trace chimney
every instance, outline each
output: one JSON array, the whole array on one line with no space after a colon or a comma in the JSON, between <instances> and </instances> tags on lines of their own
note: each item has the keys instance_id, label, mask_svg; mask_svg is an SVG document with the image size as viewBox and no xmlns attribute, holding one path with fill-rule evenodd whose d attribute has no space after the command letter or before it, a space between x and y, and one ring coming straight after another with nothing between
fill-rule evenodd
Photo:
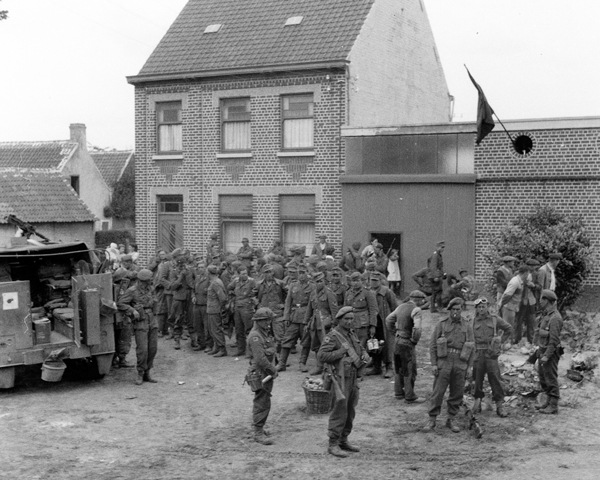
<instances>
[{"instance_id":1,"label":"chimney","mask_svg":"<svg viewBox=\"0 0 600 480\"><path fill-rule=\"evenodd\" d=\"M70 124L70 140L78 143L80 147L83 151L87 151L86 127L85 124L76 123L74 124Z\"/></svg>"}]
</instances>

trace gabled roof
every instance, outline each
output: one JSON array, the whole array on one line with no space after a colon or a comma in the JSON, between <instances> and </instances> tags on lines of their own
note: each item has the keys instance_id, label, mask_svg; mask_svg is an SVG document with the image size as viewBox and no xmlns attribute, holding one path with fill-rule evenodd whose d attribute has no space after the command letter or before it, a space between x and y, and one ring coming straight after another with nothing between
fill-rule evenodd
<instances>
[{"instance_id":1,"label":"gabled roof","mask_svg":"<svg viewBox=\"0 0 600 480\"><path fill-rule=\"evenodd\" d=\"M40 171L12 169L0 169L0 224L6 224L5 216L12 214L24 221L30 223L56 223L79 222L94 222L96 218L68 183L67 179L56 173Z\"/></svg>"},{"instance_id":2,"label":"gabled roof","mask_svg":"<svg viewBox=\"0 0 600 480\"><path fill-rule=\"evenodd\" d=\"M233 70L258 71L262 68L282 69L282 67L298 68L330 63L344 64L375 0L190 0L165 35L137 76L127 79L132 83L152 79L216 75L220 72ZM289 17L304 17L298 25L284 26ZM208 25L222 24L217 33L203 33Z\"/></svg>"},{"instance_id":3,"label":"gabled roof","mask_svg":"<svg viewBox=\"0 0 600 480\"><path fill-rule=\"evenodd\" d=\"M65 140L66 141L24 142L0 142L0 168L19 168L60 170L75 152L78 146L77 142Z\"/></svg>"},{"instance_id":4,"label":"gabled roof","mask_svg":"<svg viewBox=\"0 0 600 480\"><path fill-rule=\"evenodd\" d=\"M121 177L133 157L133 151L112 151L108 152L90 152L91 157L92 157L104 180L108 186L113 187Z\"/></svg>"}]
</instances>

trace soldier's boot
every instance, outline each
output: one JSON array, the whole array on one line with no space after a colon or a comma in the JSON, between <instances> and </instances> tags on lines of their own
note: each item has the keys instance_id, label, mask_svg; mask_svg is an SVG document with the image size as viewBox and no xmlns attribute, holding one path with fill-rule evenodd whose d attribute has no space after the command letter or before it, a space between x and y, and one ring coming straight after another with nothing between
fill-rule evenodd
<instances>
[{"instance_id":1,"label":"soldier's boot","mask_svg":"<svg viewBox=\"0 0 600 480\"><path fill-rule=\"evenodd\" d=\"M394 377L394 394L396 399L404 399L405 397L405 393L402 384L401 380L402 378L400 374L395 374Z\"/></svg>"},{"instance_id":2,"label":"soldier's boot","mask_svg":"<svg viewBox=\"0 0 600 480\"><path fill-rule=\"evenodd\" d=\"M548 405L543 409L539 410L539 413L546 414L558 414L558 398L556 397L550 397L549 400Z\"/></svg>"},{"instance_id":3,"label":"soldier's boot","mask_svg":"<svg viewBox=\"0 0 600 480\"><path fill-rule=\"evenodd\" d=\"M212 347L208 352L207 350L207 354L212 355L216 354L219 350L218 346L216 344L212 346Z\"/></svg>"},{"instance_id":4,"label":"soldier's boot","mask_svg":"<svg viewBox=\"0 0 600 480\"><path fill-rule=\"evenodd\" d=\"M174 341L174 349L179 350L181 349L180 338L175 338Z\"/></svg>"},{"instance_id":5,"label":"soldier's boot","mask_svg":"<svg viewBox=\"0 0 600 480\"><path fill-rule=\"evenodd\" d=\"M290 349L288 348L283 347L281 351L281 357L279 358L279 362L276 368L277 372L286 371L286 366L288 357L290 353Z\"/></svg>"},{"instance_id":6,"label":"soldier's boot","mask_svg":"<svg viewBox=\"0 0 600 480\"><path fill-rule=\"evenodd\" d=\"M504 410L503 406L503 402L502 400L498 400L500 401L496 402L496 412L499 417L504 418L508 417L508 413Z\"/></svg>"},{"instance_id":7,"label":"soldier's boot","mask_svg":"<svg viewBox=\"0 0 600 480\"><path fill-rule=\"evenodd\" d=\"M481 404L482 403L480 398L476 398L473 407L473 412L474 414L481 413L482 409Z\"/></svg>"},{"instance_id":8,"label":"soldier's boot","mask_svg":"<svg viewBox=\"0 0 600 480\"><path fill-rule=\"evenodd\" d=\"M460 432L460 428L456 422L455 418L452 416L447 419L446 426L454 433L458 433Z\"/></svg>"},{"instance_id":9,"label":"soldier's boot","mask_svg":"<svg viewBox=\"0 0 600 480\"><path fill-rule=\"evenodd\" d=\"M542 404L538 405L536 404L534 408L538 410L541 410L547 408L549 404L549 397L546 395L545 401Z\"/></svg>"},{"instance_id":10,"label":"soldier's boot","mask_svg":"<svg viewBox=\"0 0 600 480\"><path fill-rule=\"evenodd\" d=\"M319 375L323 373L323 370L324 366L322 361L317 360L317 364L315 368L309 372L309 375Z\"/></svg>"},{"instance_id":11,"label":"soldier's boot","mask_svg":"<svg viewBox=\"0 0 600 480\"><path fill-rule=\"evenodd\" d=\"M136 385L142 385L143 383L143 376L138 374L136 379L135 382Z\"/></svg>"},{"instance_id":12,"label":"soldier's boot","mask_svg":"<svg viewBox=\"0 0 600 480\"><path fill-rule=\"evenodd\" d=\"M339 445L339 441L337 440L329 439L328 453L341 458L345 458L349 456L346 452L341 449Z\"/></svg>"},{"instance_id":13,"label":"soldier's boot","mask_svg":"<svg viewBox=\"0 0 600 480\"><path fill-rule=\"evenodd\" d=\"M349 443L347 438L342 438L341 440L340 438L339 446L342 450L350 452L356 452L354 453L360 452L360 448L357 447Z\"/></svg>"},{"instance_id":14,"label":"soldier's boot","mask_svg":"<svg viewBox=\"0 0 600 480\"><path fill-rule=\"evenodd\" d=\"M299 371L304 373L308 372L308 368L306 365L307 360L310 352L310 348L308 347L303 347L301 353L299 363Z\"/></svg>"},{"instance_id":15,"label":"soldier's boot","mask_svg":"<svg viewBox=\"0 0 600 480\"><path fill-rule=\"evenodd\" d=\"M254 438L255 441L263 445L272 445L273 441L268 437L262 427L255 427Z\"/></svg>"},{"instance_id":16,"label":"soldier's boot","mask_svg":"<svg viewBox=\"0 0 600 480\"><path fill-rule=\"evenodd\" d=\"M158 383L158 381L152 377L149 370L145 372L143 376L143 381L145 381L151 383Z\"/></svg>"},{"instance_id":17,"label":"soldier's boot","mask_svg":"<svg viewBox=\"0 0 600 480\"><path fill-rule=\"evenodd\" d=\"M197 338L197 334L193 333L192 335L191 333L191 339L190 346L193 348L191 349L196 349L198 346Z\"/></svg>"},{"instance_id":18,"label":"soldier's boot","mask_svg":"<svg viewBox=\"0 0 600 480\"><path fill-rule=\"evenodd\" d=\"M429 433L434 431L436 427L436 417L434 416L430 416L429 419L428 423L421 431L424 433Z\"/></svg>"},{"instance_id":19,"label":"soldier's boot","mask_svg":"<svg viewBox=\"0 0 600 480\"><path fill-rule=\"evenodd\" d=\"M132 364L127 362L125 358L124 357L119 359L119 368L133 368L137 365Z\"/></svg>"},{"instance_id":20,"label":"soldier's boot","mask_svg":"<svg viewBox=\"0 0 600 480\"><path fill-rule=\"evenodd\" d=\"M388 379L392 377L393 375L393 370L391 366L392 365L386 365L385 369L384 378Z\"/></svg>"},{"instance_id":21,"label":"soldier's boot","mask_svg":"<svg viewBox=\"0 0 600 480\"><path fill-rule=\"evenodd\" d=\"M228 355L225 347L222 347L218 352L214 354L214 358L224 357Z\"/></svg>"}]
</instances>

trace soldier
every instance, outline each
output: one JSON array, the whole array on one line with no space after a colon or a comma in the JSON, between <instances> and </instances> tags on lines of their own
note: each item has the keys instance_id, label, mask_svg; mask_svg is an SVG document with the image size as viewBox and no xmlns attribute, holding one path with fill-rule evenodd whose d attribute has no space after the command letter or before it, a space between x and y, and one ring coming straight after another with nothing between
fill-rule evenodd
<instances>
[{"instance_id":1,"label":"soldier","mask_svg":"<svg viewBox=\"0 0 600 480\"><path fill-rule=\"evenodd\" d=\"M364 260L360 253L361 242L354 242L350 248L349 246L341 259L339 263L340 268L344 270L350 272L357 271L362 272L364 269Z\"/></svg>"},{"instance_id":2,"label":"soldier","mask_svg":"<svg viewBox=\"0 0 600 480\"><path fill-rule=\"evenodd\" d=\"M141 269L137 264L133 263L133 256L129 254L123 254L120 259L121 263L121 267L127 269L128 271L132 271L136 272L140 270Z\"/></svg>"},{"instance_id":3,"label":"soldier","mask_svg":"<svg viewBox=\"0 0 600 480\"><path fill-rule=\"evenodd\" d=\"M228 286L228 290L233 297L234 307L234 320L236 335L236 342L238 350L235 356L246 356L246 337L252 327L252 317L258 302L257 297L258 287L255 279L249 277L247 269L242 265L239 269L239 273Z\"/></svg>"},{"instance_id":4,"label":"soldier","mask_svg":"<svg viewBox=\"0 0 600 480\"><path fill-rule=\"evenodd\" d=\"M273 244L269 249L267 253L272 258L276 256L287 257L287 254L284 247L283 248L282 243L280 239L277 238L273 240Z\"/></svg>"},{"instance_id":5,"label":"soldier","mask_svg":"<svg viewBox=\"0 0 600 480\"><path fill-rule=\"evenodd\" d=\"M393 336L388 334L388 330L385 325L385 321L389 314L396 309L397 305L396 297L390 288L382 285L383 274L371 276L371 290L375 295L378 309L377 322L375 337L384 341L381 351L374 353L370 353L372 360L372 366L365 372L365 376L372 375L378 375L382 373L382 367L385 367L384 378L391 378L392 374L393 354L392 345L393 347Z\"/></svg>"},{"instance_id":6,"label":"soldier","mask_svg":"<svg viewBox=\"0 0 600 480\"><path fill-rule=\"evenodd\" d=\"M560 395L558 380L558 364L563 351L560 341L560 336L563 325L563 319L557 309L557 296L551 289L546 289L541 291L540 300L540 305L542 312L538 322L534 337L535 343L539 348L537 352L538 359L538 369L540 385L542 389L546 394L546 403L536 407L542 414L557 414Z\"/></svg>"},{"instance_id":7,"label":"soldier","mask_svg":"<svg viewBox=\"0 0 600 480\"><path fill-rule=\"evenodd\" d=\"M267 308L271 310L274 316L272 323L273 335L275 339L277 349L277 353L281 353L282 343L285 333L285 323L283 320L283 311L285 300L285 294L283 286L283 282L274 277L274 270L272 265L268 264L263 267L263 272L264 276L263 280L259 283L257 296L259 308Z\"/></svg>"},{"instance_id":8,"label":"soldier","mask_svg":"<svg viewBox=\"0 0 600 480\"><path fill-rule=\"evenodd\" d=\"M445 393L449 386L450 390L447 402L448 408L448 417L446 425L454 433L460 432L460 427L456 424L455 417L463 400L465 381L472 376L472 368L474 357L474 338L472 326L468 319L462 318L463 299L455 298L448 303L449 317L443 318L436 326L430 340L430 356L434 379L433 391L428 425L422 430L429 433L435 429L437 417L440 413Z\"/></svg>"},{"instance_id":9,"label":"soldier","mask_svg":"<svg viewBox=\"0 0 600 480\"><path fill-rule=\"evenodd\" d=\"M370 257L376 261L375 269L380 273L386 278L387 272L387 268L389 260L387 256L383 251L383 246L380 242L374 245L374 254Z\"/></svg>"},{"instance_id":10,"label":"soldier","mask_svg":"<svg viewBox=\"0 0 600 480\"><path fill-rule=\"evenodd\" d=\"M324 339L317 355L319 361L327 364L335 385L334 405L329 418L328 430L329 442L328 453L338 457L348 457L347 452L359 452L359 449L348 442L348 437L352 430L356 407L359 399L359 388L356 382L361 375L361 370L367 362L369 358L357 337L352 330L355 322L352 307L347 306L340 309L336 315L337 325Z\"/></svg>"},{"instance_id":11,"label":"soldier","mask_svg":"<svg viewBox=\"0 0 600 480\"><path fill-rule=\"evenodd\" d=\"M473 324L473 328L476 352L474 361L473 376L475 383L475 390L474 394L475 404L473 408L474 412L481 411L481 399L484 398L483 385L486 373L492 390L492 399L496 405L496 414L503 418L509 415L503 410L504 396L498 359L504 343L511 338L512 328L510 324L499 317L488 312L488 302L486 298L479 298L474 301L476 312ZM498 330L502 331L501 339L498 334Z\"/></svg>"},{"instance_id":12,"label":"soldier","mask_svg":"<svg viewBox=\"0 0 600 480\"><path fill-rule=\"evenodd\" d=\"M327 235L322 234L318 236L320 241L313 245L312 252L311 250L311 255L316 255L318 258L320 260L324 258L326 254L326 249L332 245L327 242Z\"/></svg>"},{"instance_id":13,"label":"soldier","mask_svg":"<svg viewBox=\"0 0 600 480\"><path fill-rule=\"evenodd\" d=\"M520 306L515 316L514 339L514 344L519 344L523 335L523 327L525 327L526 337L529 344L533 344L533 335L535 327L535 314L537 302L539 295L539 286L536 281L537 273L537 267L539 267L539 262L534 259L529 259L525 262L529 270L529 274L525 283Z\"/></svg>"},{"instance_id":14,"label":"soldier","mask_svg":"<svg viewBox=\"0 0 600 480\"><path fill-rule=\"evenodd\" d=\"M187 266L184 254L177 257L175 266L171 269L171 277L174 277L174 281L171 284L171 291L173 295L172 306L169 318L169 323L172 329L174 340L174 347L177 351L181 348L180 343L183 331L183 327L187 324L187 307L188 293L189 289L193 288L193 278L192 273Z\"/></svg>"},{"instance_id":15,"label":"soldier","mask_svg":"<svg viewBox=\"0 0 600 480\"><path fill-rule=\"evenodd\" d=\"M283 319L286 324L286 333L282 343L281 358L280 362L277 367L278 371L285 371L287 366L286 364L291 349L295 346L298 339L303 339L306 325L306 311L313 286L308 280L307 269L304 264L298 264L298 281L291 283L287 294L284 311ZM308 369L305 364L300 363L299 366L300 371L307 373Z\"/></svg>"},{"instance_id":16,"label":"soldier","mask_svg":"<svg viewBox=\"0 0 600 480\"><path fill-rule=\"evenodd\" d=\"M209 330L213 343L213 349L206 353L215 357L222 357L227 356L223 323L222 313L227 302L227 294L224 286L222 282L218 277L219 269L213 265L208 265L207 270L209 281L209 286L207 292L207 315L209 326Z\"/></svg>"},{"instance_id":17,"label":"soldier","mask_svg":"<svg viewBox=\"0 0 600 480\"><path fill-rule=\"evenodd\" d=\"M198 264L194 281L194 288L192 296L193 311L194 333L191 341L196 344L191 347L196 351L204 350L207 346L207 340L210 336L208 335L207 300L207 295L209 283L209 279L204 265ZM208 346L212 350L212 340Z\"/></svg>"},{"instance_id":18,"label":"soldier","mask_svg":"<svg viewBox=\"0 0 600 480\"><path fill-rule=\"evenodd\" d=\"M369 290L362 285L361 274L358 272L353 272L350 276L350 288L347 290L344 302L344 306L350 306L354 308L353 315L355 323L354 330L359 339L362 347L366 349L366 343L369 336L374 336L376 331L378 310L377 303L374 293Z\"/></svg>"},{"instance_id":19,"label":"soldier","mask_svg":"<svg viewBox=\"0 0 600 480\"><path fill-rule=\"evenodd\" d=\"M431 282L427 275L428 271L428 267L425 267L414 273L411 277L419 287L419 290L427 296L431 296L432 292Z\"/></svg>"},{"instance_id":20,"label":"soldier","mask_svg":"<svg viewBox=\"0 0 600 480\"><path fill-rule=\"evenodd\" d=\"M273 277L279 280L283 280L285 275L284 270L284 257L280 255L274 255L269 263L273 269Z\"/></svg>"},{"instance_id":21,"label":"soldier","mask_svg":"<svg viewBox=\"0 0 600 480\"><path fill-rule=\"evenodd\" d=\"M124 308L116 312L114 328L115 330L115 354L112 366L114 368L132 368L135 366L126 362L126 358L131 349L132 326L130 318L124 313L128 310ZM131 280L129 276L129 272L124 268L121 267L112 274L113 284L113 289L115 301L118 305L119 300L131 285Z\"/></svg>"},{"instance_id":22,"label":"soldier","mask_svg":"<svg viewBox=\"0 0 600 480\"><path fill-rule=\"evenodd\" d=\"M395 379L394 383L395 397L399 399L404 399L407 404L422 403L423 399L419 398L414 392L414 386L417 374L416 346L420 339L422 330L422 311L420 307L426 302L426 295L419 290L414 290L409 295L409 300L401 304L390 314L385 319L386 327L389 332L394 332L395 341L392 349L394 356Z\"/></svg>"},{"instance_id":23,"label":"soldier","mask_svg":"<svg viewBox=\"0 0 600 480\"><path fill-rule=\"evenodd\" d=\"M253 416L254 440L264 445L269 445L273 443L264 427L271 408L271 394L273 387L273 381L278 375L274 362L275 360L276 348L274 339L270 333L270 328L274 313L268 308L259 308L252 318L254 325L248 336L248 342L251 354L249 372L256 375L260 382L259 388L255 392L253 403Z\"/></svg>"},{"instance_id":24,"label":"soldier","mask_svg":"<svg viewBox=\"0 0 600 480\"><path fill-rule=\"evenodd\" d=\"M153 282L155 299L155 304L158 326L158 334L160 337L168 335L168 316L170 304L172 302L172 294L170 291L171 282L169 280L169 275L171 263L168 259L168 255L166 253L157 267ZM171 301L167 301L169 297Z\"/></svg>"},{"instance_id":25,"label":"soldier","mask_svg":"<svg viewBox=\"0 0 600 480\"><path fill-rule=\"evenodd\" d=\"M436 249L428 260L427 260L428 270L427 276L431 283L432 294L431 299L431 312L435 314L442 305L443 281L445 277L442 254L445 248L445 241L436 242Z\"/></svg>"},{"instance_id":26,"label":"soldier","mask_svg":"<svg viewBox=\"0 0 600 480\"><path fill-rule=\"evenodd\" d=\"M207 257L207 259L211 258L216 248L216 252L220 250L220 245L218 239L218 233L214 233L210 235L210 239L206 247Z\"/></svg>"},{"instance_id":27,"label":"soldier","mask_svg":"<svg viewBox=\"0 0 600 480\"><path fill-rule=\"evenodd\" d=\"M342 277L343 273L342 269L338 267L334 267L331 272L331 282L329 285L329 289L336 295L336 299L338 306L343 306L344 302L346 290L346 285L342 281Z\"/></svg>"},{"instance_id":28,"label":"soldier","mask_svg":"<svg viewBox=\"0 0 600 480\"><path fill-rule=\"evenodd\" d=\"M254 250L249 244L248 238L242 238L242 245L237 252L237 256L244 266L249 272L252 267L252 262L254 254Z\"/></svg>"},{"instance_id":29,"label":"soldier","mask_svg":"<svg viewBox=\"0 0 600 480\"><path fill-rule=\"evenodd\" d=\"M137 374L136 385L140 385L144 382L157 383L150 373L157 350L157 339L158 325L153 312L154 300L151 286L153 275L149 269L143 269L138 272L137 279L137 284L130 288L119 298L118 309L124 311L133 319L133 326L136 342Z\"/></svg>"},{"instance_id":30,"label":"soldier","mask_svg":"<svg viewBox=\"0 0 600 480\"><path fill-rule=\"evenodd\" d=\"M305 335L309 338L303 345L300 363L306 365L309 352L311 350L317 353L327 332L329 331L339 308L337 302L335 294L325 285L325 275L321 272L313 274L313 281L315 286L310 295L308 306L306 312L305 321L308 326ZM317 359L317 367L308 374L312 375L320 375L323 371L323 364Z\"/></svg>"}]
</instances>

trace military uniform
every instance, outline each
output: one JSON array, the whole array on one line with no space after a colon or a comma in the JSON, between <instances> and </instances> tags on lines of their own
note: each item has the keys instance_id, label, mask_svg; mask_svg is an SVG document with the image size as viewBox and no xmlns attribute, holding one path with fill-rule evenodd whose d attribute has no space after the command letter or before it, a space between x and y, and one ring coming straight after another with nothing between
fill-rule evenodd
<instances>
[{"instance_id":1,"label":"military uniform","mask_svg":"<svg viewBox=\"0 0 600 480\"><path fill-rule=\"evenodd\" d=\"M377 322L375 337L380 340L384 339L383 347L380 352L371 355L373 359L373 370L366 373L378 374L381 373L381 368L384 367L386 378L391 377L391 368L393 364L393 345L394 337L385 326L385 321L388 315L397 308L397 304L396 297L390 288L380 284L376 289L372 286L371 290L374 294L376 299L378 309Z\"/></svg>"},{"instance_id":2,"label":"military uniform","mask_svg":"<svg viewBox=\"0 0 600 480\"><path fill-rule=\"evenodd\" d=\"M258 373L260 379L262 380L268 376L276 376L275 358L276 352L276 347L274 338L269 333L268 328L261 328L256 322L248 335L248 343L251 354L249 371ZM263 387L256 391L253 402L253 426L255 430L255 437L264 435L263 429L269 414L271 407L271 394L273 387L273 378L261 384ZM256 312L259 314L266 309L260 309Z\"/></svg>"},{"instance_id":3,"label":"military uniform","mask_svg":"<svg viewBox=\"0 0 600 480\"><path fill-rule=\"evenodd\" d=\"M548 405L549 411L544 411L544 413L556 413L560 394L558 379L558 365L562 351L562 347L560 341L560 336L563 326L563 321L562 317L556 308L556 304L549 304L540 317L538 323L534 336L534 342L539 346L538 353L538 369L540 385L542 389L548 397ZM541 296L544 297L547 292L554 293L547 290L543 290Z\"/></svg>"},{"instance_id":4,"label":"military uniform","mask_svg":"<svg viewBox=\"0 0 600 480\"><path fill-rule=\"evenodd\" d=\"M369 336L369 327L377 327L377 318L378 312L377 301L374 293L366 288L362 287L358 289L349 288L346 293L344 304L346 306L350 306L354 308L354 330L358 337L363 348L365 348L367 340Z\"/></svg>"},{"instance_id":5,"label":"military uniform","mask_svg":"<svg viewBox=\"0 0 600 480\"><path fill-rule=\"evenodd\" d=\"M492 339L498 334L498 330L502 331L501 344L511 338L512 328L510 324L499 317L488 312L484 314L476 313L473 324L473 328L476 352L475 355L473 371L473 378L475 382L475 386L474 399L480 399L484 398L483 385L486 373L492 390L492 399L497 405L501 406L504 398L504 392L501 381L501 375L498 362L498 357L500 353L500 347L496 351L492 350Z\"/></svg>"},{"instance_id":6,"label":"military uniform","mask_svg":"<svg viewBox=\"0 0 600 480\"><path fill-rule=\"evenodd\" d=\"M250 273L252 266L252 261L254 254L253 248L249 245L242 245L237 252L237 256L243 265L247 268L249 273Z\"/></svg>"},{"instance_id":7,"label":"military uniform","mask_svg":"<svg viewBox=\"0 0 600 480\"><path fill-rule=\"evenodd\" d=\"M158 265L154 280L154 292L156 303L156 311L159 333L164 335L168 334L168 323L167 319L172 301L172 294L170 291L170 284L169 277L171 262L166 260Z\"/></svg>"},{"instance_id":8,"label":"military uniform","mask_svg":"<svg viewBox=\"0 0 600 480\"><path fill-rule=\"evenodd\" d=\"M359 387L357 382L360 366L350 356L364 360L366 353L359 340L352 330L344 330L339 324L325 337L317 355L319 361L331 365L337 382L343 394L344 398L337 397L334 392L334 405L329 417L328 430L330 453L337 454L332 452L331 448L339 445L343 450L358 451L358 449L344 447L348 445L348 437L351 433L359 399ZM345 307L338 312L338 316L351 309Z\"/></svg>"},{"instance_id":9,"label":"military uniform","mask_svg":"<svg viewBox=\"0 0 600 480\"><path fill-rule=\"evenodd\" d=\"M436 312L438 308L442 307L443 276L444 272L442 253L438 248L427 261L428 269L427 277L431 283L431 312Z\"/></svg>"},{"instance_id":10,"label":"military uniform","mask_svg":"<svg viewBox=\"0 0 600 480\"><path fill-rule=\"evenodd\" d=\"M227 296L224 285L220 279L215 276L210 281L207 291L207 315L209 326L209 331L213 341L213 349L209 353L214 355L225 356L227 355L223 325L222 312L227 301ZM209 265L208 269L212 268Z\"/></svg>"},{"instance_id":11,"label":"military uniform","mask_svg":"<svg viewBox=\"0 0 600 480\"><path fill-rule=\"evenodd\" d=\"M172 269L172 276L176 278L171 285L171 290L173 297L171 311L169 317L169 324L171 325L176 349L180 349L180 342L183 331L183 327L187 324L187 303L189 290L193 288L193 278L192 273L185 264L179 263Z\"/></svg>"},{"instance_id":12,"label":"military uniform","mask_svg":"<svg viewBox=\"0 0 600 480\"><path fill-rule=\"evenodd\" d=\"M436 326L430 340L430 354L431 364L438 367L438 374L435 378L431 400L431 407L429 411L429 416L435 418L440 414L444 395L449 386L450 390L447 402L449 419L453 419L457 413L463 400L464 388L468 368L472 367L474 359L474 350L467 359L460 359L461 352L466 342L474 343L473 330L470 320L460 317L457 321L448 317L441 320ZM437 339L443 336L447 341L447 356L440 358L437 351Z\"/></svg>"},{"instance_id":13,"label":"military uniform","mask_svg":"<svg viewBox=\"0 0 600 480\"><path fill-rule=\"evenodd\" d=\"M414 386L417 374L417 364L416 351L415 347L420 339L422 324L422 310L411 299L407 302L403 303L396 308L385 320L388 331L394 332L395 339L393 348L395 376L394 389L396 398L404 398L406 402L413 402L418 398L414 391Z\"/></svg>"},{"instance_id":14,"label":"military uniform","mask_svg":"<svg viewBox=\"0 0 600 480\"><path fill-rule=\"evenodd\" d=\"M209 283L210 282L205 272L204 274L196 276L194 280L193 301L193 315L194 331L196 336L197 346L193 348L196 350L202 350L207 346L207 340L211 337L208 333L207 302L207 296ZM212 348L212 341L209 341L208 346Z\"/></svg>"},{"instance_id":15,"label":"military uniform","mask_svg":"<svg viewBox=\"0 0 600 480\"><path fill-rule=\"evenodd\" d=\"M268 308L273 312L274 316L272 323L272 328L278 352L281 351L282 344L285 333L285 323L283 320L283 310L285 299L285 295L282 281L275 278L271 281L264 280L259 283L257 296L259 308L264 307Z\"/></svg>"},{"instance_id":16,"label":"military uniform","mask_svg":"<svg viewBox=\"0 0 600 480\"><path fill-rule=\"evenodd\" d=\"M258 289L255 279L248 277L244 282L238 277L231 282L228 287L229 292L233 294L234 312L234 321L236 336L236 341L238 350L237 355L246 355L246 337L252 327L252 319L257 301L257 293Z\"/></svg>"},{"instance_id":17,"label":"military uniform","mask_svg":"<svg viewBox=\"0 0 600 480\"><path fill-rule=\"evenodd\" d=\"M132 327L131 319L126 315L127 309L124 308L117 311L115 318L115 322L114 326L115 332L115 347L116 353L113 362L113 366L117 368L124 367L128 367L133 366L126 363L126 358L131 349ZM124 294L130 286L130 280L127 276L119 280L115 280L113 286L114 299L118 306L119 300Z\"/></svg>"},{"instance_id":18,"label":"military uniform","mask_svg":"<svg viewBox=\"0 0 600 480\"><path fill-rule=\"evenodd\" d=\"M339 309L335 296L328 287L324 286L319 292L315 287L311 293L306 312L305 320L308 326L308 340L304 342L300 360L300 364L307 364L309 350L318 352L324 337L324 332L330 331L333 321ZM317 360L317 367L315 371L311 372L311 375L319 375L322 371L322 363Z\"/></svg>"},{"instance_id":19,"label":"military uniform","mask_svg":"<svg viewBox=\"0 0 600 480\"><path fill-rule=\"evenodd\" d=\"M135 286L128 288L126 292L119 298L117 305L119 310L127 312L133 319L133 327L136 343L136 349L138 380L142 378L147 381L153 382L148 372L152 369L157 350L158 324L153 312L154 300L152 293L152 288L149 282L138 282ZM134 310L138 312L139 318L135 319L132 314ZM141 381L135 383L141 383Z\"/></svg>"}]
</instances>

